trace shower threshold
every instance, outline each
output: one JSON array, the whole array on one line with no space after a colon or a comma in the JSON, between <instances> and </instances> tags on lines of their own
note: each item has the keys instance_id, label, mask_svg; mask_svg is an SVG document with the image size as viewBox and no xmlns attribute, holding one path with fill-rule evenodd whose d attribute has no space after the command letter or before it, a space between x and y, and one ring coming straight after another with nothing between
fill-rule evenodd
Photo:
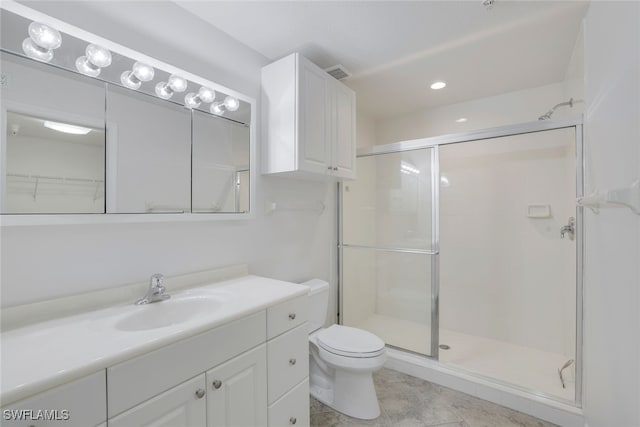
<instances>
[{"instance_id":1,"label":"shower threshold","mask_svg":"<svg viewBox=\"0 0 640 427\"><path fill-rule=\"evenodd\" d=\"M573 402L575 398L575 384L573 367L566 369L566 388L562 388L562 384L558 375L558 369L568 360L566 355L547 352L502 341L457 332L440 328L439 343L449 346L449 350L440 350L439 357L440 363L504 383L569 402ZM427 355L431 346L430 325L422 323L379 314L374 314L355 326L369 331L379 336L389 345L417 353Z\"/></svg>"}]
</instances>

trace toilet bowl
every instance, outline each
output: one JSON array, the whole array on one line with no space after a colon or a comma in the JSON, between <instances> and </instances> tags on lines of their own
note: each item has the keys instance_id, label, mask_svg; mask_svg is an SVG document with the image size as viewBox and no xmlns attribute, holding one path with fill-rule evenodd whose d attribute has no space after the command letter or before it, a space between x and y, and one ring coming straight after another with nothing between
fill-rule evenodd
<instances>
[{"instance_id":1,"label":"toilet bowl","mask_svg":"<svg viewBox=\"0 0 640 427\"><path fill-rule=\"evenodd\" d=\"M385 344L383 340L371 333L360 329L338 325L332 325L326 328L322 328L325 319L328 300L328 284L317 279L303 284L311 287L310 294L309 338L310 394L319 401L336 410L352 417L363 419L375 419L381 414L372 376L373 372L378 370L383 366L386 359Z\"/></svg>"}]
</instances>

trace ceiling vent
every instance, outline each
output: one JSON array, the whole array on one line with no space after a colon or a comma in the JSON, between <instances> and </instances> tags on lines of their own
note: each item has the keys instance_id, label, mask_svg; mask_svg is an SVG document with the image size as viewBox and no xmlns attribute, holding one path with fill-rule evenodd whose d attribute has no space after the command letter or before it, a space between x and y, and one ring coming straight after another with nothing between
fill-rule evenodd
<instances>
[{"instance_id":1,"label":"ceiling vent","mask_svg":"<svg viewBox=\"0 0 640 427\"><path fill-rule=\"evenodd\" d=\"M351 76L352 74L345 69L342 65L339 64L325 69L326 72L333 77L338 80L342 80L347 78Z\"/></svg>"}]
</instances>

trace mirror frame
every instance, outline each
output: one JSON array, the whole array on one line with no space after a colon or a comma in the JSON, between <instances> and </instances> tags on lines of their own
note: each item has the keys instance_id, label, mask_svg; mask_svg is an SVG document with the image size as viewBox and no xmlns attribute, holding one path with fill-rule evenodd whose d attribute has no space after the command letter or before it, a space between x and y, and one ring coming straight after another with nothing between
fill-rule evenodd
<instances>
[{"instance_id":1,"label":"mirror frame","mask_svg":"<svg viewBox=\"0 0 640 427\"><path fill-rule=\"evenodd\" d=\"M62 32L83 40L100 45L111 51L130 58L134 58L169 73L181 75L187 80L234 97L249 104L251 109L251 117L249 125L250 135L250 144L249 213L165 213L143 214L137 213L127 214L113 213L95 214L20 214L0 215L0 227L11 226L84 224L175 222L192 222L228 220L241 220L254 219L256 215L256 207L257 145L256 141L257 105L256 99L141 53L86 31L23 5L10 0L5 0L0 4L0 8L19 15L31 20L41 22L54 27ZM2 105L0 113L0 132L6 133L7 128L6 105ZM0 188L3 188L4 178L0 173ZM1 161L6 162L5 153L1 153ZM106 183L108 186L109 176L106 176ZM0 165L2 170L6 170L4 165Z\"/></svg>"}]
</instances>

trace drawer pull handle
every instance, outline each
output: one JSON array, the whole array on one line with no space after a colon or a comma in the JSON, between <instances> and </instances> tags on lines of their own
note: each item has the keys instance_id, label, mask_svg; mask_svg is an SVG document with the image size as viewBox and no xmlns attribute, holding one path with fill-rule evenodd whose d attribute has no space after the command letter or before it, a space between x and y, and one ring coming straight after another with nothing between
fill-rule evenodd
<instances>
[{"instance_id":1,"label":"drawer pull handle","mask_svg":"<svg viewBox=\"0 0 640 427\"><path fill-rule=\"evenodd\" d=\"M289 319L292 320L294 320L296 318L296 314L294 313L290 313L289 315Z\"/></svg>"},{"instance_id":2,"label":"drawer pull handle","mask_svg":"<svg viewBox=\"0 0 640 427\"><path fill-rule=\"evenodd\" d=\"M212 385L214 389L218 389L222 386L222 382L219 380L214 380L212 384Z\"/></svg>"},{"instance_id":3,"label":"drawer pull handle","mask_svg":"<svg viewBox=\"0 0 640 427\"><path fill-rule=\"evenodd\" d=\"M202 389L198 389L195 393L196 397L199 399L203 398L204 397L206 392Z\"/></svg>"},{"instance_id":4,"label":"drawer pull handle","mask_svg":"<svg viewBox=\"0 0 640 427\"><path fill-rule=\"evenodd\" d=\"M289 361L290 366L291 365L295 365L296 364L296 360L295 358L291 358Z\"/></svg>"},{"instance_id":5,"label":"drawer pull handle","mask_svg":"<svg viewBox=\"0 0 640 427\"><path fill-rule=\"evenodd\" d=\"M295 417L291 417L289 421L290 421L290 424L296 424L297 420Z\"/></svg>"}]
</instances>

